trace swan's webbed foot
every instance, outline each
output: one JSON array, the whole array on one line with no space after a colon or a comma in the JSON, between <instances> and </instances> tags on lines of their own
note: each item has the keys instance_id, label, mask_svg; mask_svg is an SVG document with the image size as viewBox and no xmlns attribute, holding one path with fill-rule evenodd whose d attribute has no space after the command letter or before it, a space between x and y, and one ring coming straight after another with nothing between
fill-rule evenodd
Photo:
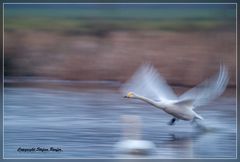
<instances>
[{"instance_id":1,"label":"swan's webbed foot","mask_svg":"<svg viewBox=\"0 0 240 162\"><path fill-rule=\"evenodd\" d=\"M176 120L178 120L176 118L172 118L168 123L168 125L174 125Z\"/></svg>"}]
</instances>

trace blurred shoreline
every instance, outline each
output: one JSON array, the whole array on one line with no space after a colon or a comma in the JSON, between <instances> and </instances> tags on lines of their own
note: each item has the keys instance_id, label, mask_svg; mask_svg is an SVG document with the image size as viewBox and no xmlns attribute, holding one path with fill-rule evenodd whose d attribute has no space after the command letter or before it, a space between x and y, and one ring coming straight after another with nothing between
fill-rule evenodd
<instances>
[{"instance_id":1,"label":"blurred shoreline","mask_svg":"<svg viewBox=\"0 0 240 162\"><path fill-rule=\"evenodd\" d=\"M51 89L55 89L71 91L75 91L94 90L103 90L120 91L121 85L122 87L123 82L106 80L60 80L51 78L41 77L5 77L4 80L4 86L7 87L19 87L36 88ZM195 85L190 86L186 85L175 85L169 84L178 95L182 94L183 92L195 86ZM223 95L225 97L236 97L236 88L237 87L229 85L231 86L228 86Z\"/></svg>"}]
</instances>

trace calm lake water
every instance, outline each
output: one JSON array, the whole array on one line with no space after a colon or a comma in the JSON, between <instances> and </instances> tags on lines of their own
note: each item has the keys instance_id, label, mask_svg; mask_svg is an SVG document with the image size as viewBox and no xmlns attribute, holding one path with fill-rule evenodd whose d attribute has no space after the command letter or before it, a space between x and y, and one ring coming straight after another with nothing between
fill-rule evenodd
<instances>
[{"instance_id":1,"label":"calm lake water","mask_svg":"<svg viewBox=\"0 0 240 162\"><path fill-rule=\"evenodd\" d=\"M235 158L236 154L236 106L234 97L223 97L218 99L207 106L195 110L206 119L201 123L206 129L205 131L195 127L189 122L185 121L178 121L174 126L170 126L166 123L172 118L168 114L140 101L125 99L116 90L106 89L81 89L73 91L69 90L64 90L28 87L5 87L4 92L4 154L5 158L116 158L123 157L118 154L115 148L116 143L120 141L123 135L122 130L124 126L121 120L122 115L133 115L138 116L141 120L141 129L140 133L142 139L152 141L156 147L155 152L148 158ZM50 150L52 146L56 151L42 151L43 148ZM36 150L24 152L23 149L32 149ZM59 148L61 151L56 152ZM37 150L38 147L42 149Z\"/></svg>"}]
</instances>

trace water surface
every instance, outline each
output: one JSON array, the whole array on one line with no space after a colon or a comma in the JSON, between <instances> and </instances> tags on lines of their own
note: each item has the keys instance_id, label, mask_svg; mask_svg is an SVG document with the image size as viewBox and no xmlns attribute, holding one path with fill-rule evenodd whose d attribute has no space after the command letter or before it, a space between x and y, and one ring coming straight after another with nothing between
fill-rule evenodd
<instances>
[{"instance_id":1,"label":"water surface","mask_svg":"<svg viewBox=\"0 0 240 162\"><path fill-rule=\"evenodd\" d=\"M209 105L195 110L202 115L205 119L202 124L207 127L207 131L202 131L192 126L190 122L182 121L178 121L173 127L166 124L171 118L171 116L140 101L136 101L124 99L117 91L109 89L80 89L75 91L28 87L5 87L4 92L4 154L5 158L114 158L119 156L115 150L115 144L122 139L122 131L123 125L120 118L124 115L132 115L139 116L142 122L141 139L152 141L156 145L156 150L150 158L235 158L236 154L236 106L234 97L223 97L213 102ZM51 147L63 150L58 152L52 151L36 151L30 152L16 151L20 148L37 148L37 147L49 149Z\"/></svg>"}]
</instances>

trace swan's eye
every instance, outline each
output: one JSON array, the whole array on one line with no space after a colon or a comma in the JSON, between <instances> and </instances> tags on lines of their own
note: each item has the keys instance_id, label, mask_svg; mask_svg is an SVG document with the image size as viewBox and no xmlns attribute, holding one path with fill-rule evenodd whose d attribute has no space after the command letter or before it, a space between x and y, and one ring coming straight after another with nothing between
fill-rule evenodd
<instances>
[{"instance_id":1,"label":"swan's eye","mask_svg":"<svg viewBox=\"0 0 240 162\"><path fill-rule=\"evenodd\" d=\"M127 97L133 97L134 96L132 92L129 92L127 95Z\"/></svg>"}]
</instances>

